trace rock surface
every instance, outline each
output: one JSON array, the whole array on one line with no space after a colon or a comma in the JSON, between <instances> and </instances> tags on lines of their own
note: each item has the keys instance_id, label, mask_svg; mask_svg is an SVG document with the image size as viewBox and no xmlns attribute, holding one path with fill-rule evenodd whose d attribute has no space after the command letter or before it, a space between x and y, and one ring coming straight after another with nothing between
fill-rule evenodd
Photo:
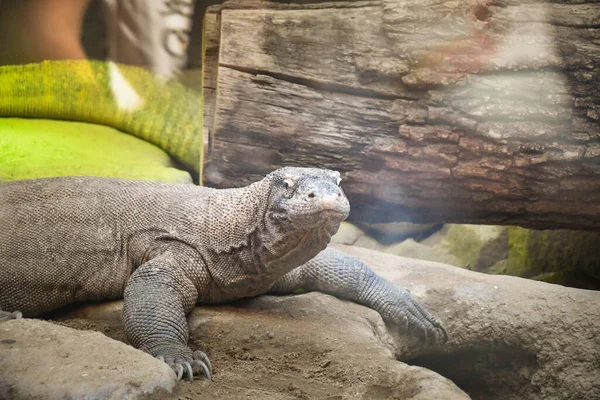
<instances>
[{"instance_id":1,"label":"rock surface","mask_svg":"<svg viewBox=\"0 0 600 400\"><path fill-rule=\"evenodd\" d=\"M465 400L470 398L449 380L425 368L411 366L395 360L393 340L380 317L375 311L319 293L309 293L301 296L265 296L220 307L197 307L189 317L192 348L207 351L211 358L215 374L212 381L201 380L180 383L180 399L198 399L205 398L268 399L321 398L336 399L385 398L425 400L436 399ZM121 327L121 301L85 307L57 317L63 323L81 329L92 329L103 331L117 339L123 339Z\"/></svg>"},{"instance_id":2,"label":"rock surface","mask_svg":"<svg viewBox=\"0 0 600 400\"><path fill-rule=\"evenodd\" d=\"M411 364L428 367L449 378L475 399L583 399L600 398L600 323L600 292L576 289L508 276L488 275L439 264L392 256L363 249L346 247L345 250L364 260L376 271L390 280L404 285L444 322L450 336L448 344L437 349L426 349L406 346L404 340L395 336L394 344L398 358Z\"/></svg>"},{"instance_id":3,"label":"rock surface","mask_svg":"<svg viewBox=\"0 0 600 400\"><path fill-rule=\"evenodd\" d=\"M596 290L600 289L600 233L589 231L555 230L535 230L512 226L475 225L463 224L447 224L423 240L408 239L392 244L385 245L377 241L366 232L355 225L345 222L331 239L333 243L362 247L400 256L443 263L481 272L518 276L573 287ZM417 227L426 227L423 225L413 224Z\"/></svg>"},{"instance_id":4,"label":"rock surface","mask_svg":"<svg viewBox=\"0 0 600 400\"><path fill-rule=\"evenodd\" d=\"M218 398L254 399L328 398L333 399L375 398L414 399L464 399L541 400L592 399L600 396L600 293L570 288L508 276L488 275L440 264L398 257L355 247L336 246L361 258L383 276L406 287L446 324L451 340L444 346L427 347L385 325L377 313L364 307L319 293L280 297L266 296L217 307L197 307L190 316L191 347L207 351L213 363L215 373L213 381L199 380L179 383L179 399ZM121 323L121 302L86 306L52 316L60 323L81 329L99 330L118 340L124 340ZM35 368L37 359L20 362L15 368ZM103 345L103 354L116 359L114 352ZM91 354L90 344L82 344L80 350ZM31 340L39 345L38 332ZM85 362L95 362L93 354ZM9 325L0 324L1 332ZM51 351L44 346L39 352ZM145 368L141 362L136 370ZM29 383L21 378L21 385Z\"/></svg>"},{"instance_id":5,"label":"rock surface","mask_svg":"<svg viewBox=\"0 0 600 400\"><path fill-rule=\"evenodd\" d=\"M508 231L510 227L504 226L472 225L464 224L446 224L440 229L432 233L434 225L416 224L380 224L389 226L388 228L405 226L405 232L411 225L414 235L431 233L428 237L419 241L410 238L394 243L383 244L372 237L364 230L348 222L343 222L337 234L332 237L332 243L355 246L379 251L400 256L443 263L487 273L499 262L507 260L509 248Z\"/></svg>"},{"instance_id":6,"label":"rock surface","mask_svg":"<svg viewBox=\"0 0 600 400\"><path fill-rule=\"evenodd\" d=\"M176 386L176 376L167 365L140 351L96 332L79 331L40 320L21 319L0 322L0 399L22 400L83 399L167 399Z\"/></svg>"}]
</instances>

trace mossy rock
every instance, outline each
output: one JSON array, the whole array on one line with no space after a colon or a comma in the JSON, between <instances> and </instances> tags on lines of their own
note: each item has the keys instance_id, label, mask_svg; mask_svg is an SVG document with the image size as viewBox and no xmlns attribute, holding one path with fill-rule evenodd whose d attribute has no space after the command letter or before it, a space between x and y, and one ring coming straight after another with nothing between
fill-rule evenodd
<instances>
[{"instance_id":1,"label":"mossy rock","mask_svg":"<svg viewBox=\"0 0 600 400\"><path fill-rule=\"evenodd\" d=\"M498 262L504 259L508 256L508 232L507 227L501 226L448 224L441 230L443 235L437 247L445 249L458 260L457 266L483 272L489 272L488 270Z\"/></svg>"},{"instance_id":2,"label":"mossy rock","mask_svg":"<svg viewBox=\"0 0 600 400\"><path fill-rule=\"evenodd\" d=\"M574 287L583 289L596 290L600 289L600 280L596 277L588 275L581 271L575 270L567 271L544 273L533 277L532 279L555 284L559 284L565 286Z\"/></svg>"},{"instance_id":3,"label":"mossy rock","mask_svg":"<svg viewBox=\"0 0 600 400\"><path fill-rule=\"evenodd\" d=\"M170 156L155 145L109 127L87 123L40 119L0 118L0 180L17 180L58 176L93 176L116 177L127 179L150 180L185 183L192 183L189 173L174 167Z\"/></svg>"},{"instance_id":4,"label":"mossy rock","mask_svg":"<svg viewBox=\"0 0 600 400\"><path fill-rule=\"evenodd\" d=\"M385 246L381 245L377 250L384 252L401 256L450 264L456 266L485 272L499 261L505 259L508 254L508 236L506 227L475 225L448 224L421 242L411 239L407 239L397 243ZM354 245L360 246L358 240Z\"/></svg>"},{"instance_id":5,"label":"mossy rock","mask_svg":"<svg viewBox=\"0 0 600 400\"><path fill-rule=\"evenodd\" d=\"M574 283L582 281L600 281L600 233L584 231L556 230L530 230L518 227L509 227L509 254L506 273L514 275L565 284L580 287L583 285Z\"/></svg>"},{"instance_id":6,"label":"mossy rock","mask_svg":"<svg viewBox=\"0 0 600 400\"><path fill-rule=\"evenodd\" d=\"M421 242L407 240L380 250L398 255L432 261L436 261L491 274L507 274L575 287L591 289L600 289L600 233L581 231L557 230L532 230L518 227L448 224L439 231Z\"/></svg>"}]
</instances>

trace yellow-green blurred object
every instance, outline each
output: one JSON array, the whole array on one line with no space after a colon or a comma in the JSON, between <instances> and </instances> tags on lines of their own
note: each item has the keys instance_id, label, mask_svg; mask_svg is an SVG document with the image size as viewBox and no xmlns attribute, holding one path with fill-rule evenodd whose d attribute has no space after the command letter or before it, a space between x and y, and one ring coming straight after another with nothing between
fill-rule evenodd
<instances>
[{"instance_id":1,"label":"yellow-green blurred object","mask_svg":"<svg viewBox=\"0 0 600 400\"><path fill-rule=\"evenodd\" d=\"M16 180L58 176L103 176L129 179L189 183L193 182L189 173L171 166L172 161L167 153L150 143L112 128L96 124L40 119L0 118L0 180Z\"/></svg>"},{"instance_id":2,"label":"yellow-green blurred object","mask_svg":"<svg viewBox=\"0 0 600 400\"><path fill-rule=\"evenodd\" d=\"M156 145L181 162L189 169L201 175L202 161L202 96L173 81L165 81L138 67L119 65L108 62L83 60L79 61L47 61L35 64L0 66L0 117L23 117L78 121L108 126L133 135Z\"/></svg>"}]
</instances>

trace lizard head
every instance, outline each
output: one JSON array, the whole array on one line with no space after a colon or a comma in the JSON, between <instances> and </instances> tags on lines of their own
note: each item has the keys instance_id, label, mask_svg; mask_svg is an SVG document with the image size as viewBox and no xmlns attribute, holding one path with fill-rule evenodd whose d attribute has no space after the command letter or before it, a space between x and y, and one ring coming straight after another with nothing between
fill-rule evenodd
<instances>
[{"instance_id":1,"label":"lizard head","mask_svg":"<svg viewBox=\"0 0 600 400\"><path fill-rule=\"evenodd\" d=\"M340 174L336 171L322 169L286 167L275 171L268 175L267 179L271 187L265 217L265 225L270 234L275 236L274 245L278 242L289 250L289 245L294 244L294 253L312 254L309 258L325 248L329 242L332 235L336 233L342 221L348 216L350 209L349 202L340 186ZM278 253L287 252L283 249L279 249Z\"/></svg>"}]
</instances>

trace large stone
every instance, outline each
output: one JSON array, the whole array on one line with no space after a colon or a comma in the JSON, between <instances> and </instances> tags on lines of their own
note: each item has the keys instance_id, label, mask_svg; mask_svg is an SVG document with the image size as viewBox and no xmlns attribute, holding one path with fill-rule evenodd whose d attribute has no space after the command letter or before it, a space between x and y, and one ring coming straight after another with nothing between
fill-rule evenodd
<instances>
[{"instance_id":1,"label":"large stone","mask_svg":"<svg viewBox=\"0 0 600 400\"><path fill-rule=\"evenodd\" d=\"M344 222L337 234L333 236L332 243L356 246L401 256L429 261L439 262L483 272L505 272L509 249L509 228L504 226L469 225L465 224L449 224L420 241L411 238L395 243L383 244L370 236L374 231L369 228L368 232L354 225ZM403 229L406 235L423 233L434 230L435 225L413 224L380 224L374 225L381 229L377 236L388 234L388 239L396 235L400 235Z\"/></svg>"},{"instance_id":2,"label":"large stone","mask_svg":"<svg viewBox=\"0 0 600 400\"><path fill-rule=\"evenodd\" d=\"M396 360L393 339L378 313L367 308L318 293L310 293L299 296L265 296L219 307L197 307L188 317L191 333L191 347L209 352L215 373L211 382L199 379L192 383L180 382L180 399L216 398L259 399L324 398L338 399L363 398L388 398L426 400L432 399L465 400L470 398L447 379L428 369L410 366ZM124 339L120 322L122 301L87 306L57 317L61 323L82 329L100 330L117 339Z\"/></svg>"},{"instance_id":3,"label":"large stone","mask_svg":"<svg viewBox=\"0 0 600 400\"><path fill-rule=\"evenodd\" d=\"M484 274L439 264L392 256L362 249L345 247L344 249L367 262L373 269L390 280L404 285L430 309L444 321L450 335L448 344L438 348L423 348L406 345L401 336L393 341L398 358L411 364L425 366L449 378L474 398L551 400L600 398L600 323L600 292L576 289L514 277Z\"/></svg>"},{"instance_id":4,"label":"large stone","mask_svg":"<svg viewBox=\"0 0 600 400\"><path fill-rule=\"evenodd\" d=\"M448 224L440 231L439 242L436 243L435 236L425 241L425 244L430 244L434 249L441 250L445 250L455 257L457 261L453 265L482 272L486 272L499 261L504 260L508 257L508 227L502 226L476 225L460 224Z\"/></svg>"},{"instance_id":5,"label":"large stone","mask_svg":"<svg viewBox=\"0 0 600 400\"><path fill-rule=\"evenodd\" d=\"M394 255L395 247L400 243L415 241L410 238L432 235L430 234L440 226L435 224L416 224L403 222L380 224L365 224L355 225L349 222L343 222L340 227L337 233L332 237L331 242L335 244L352 245L369 249L393 253ZM424 259L434 261L448 262L448 260L428 257L428 253L427 249L423 249ZM411 256L408 254L401 254L405 256Z\"/></svg>"},{"instance_id":6,"label":"large stone","mask_svg":"<svg viewBox=\"0 0 600 400\"><path fill-rule=\"evenodd\" d=\"M420 241L409 239L387 246L383 246L377 249L384 252L400 256L450 264L456 266L483 272L495 272L499 262L506 261L508 254L508 227L497 226L448 224L425 239Z\"/></svg>"},{"instance_id":7,"label":"large stone","mask_svg":"<svg viewBox=\"0 0 600 400\"><path fill-rule=\"evenodd\" d=\"M600 324L600 293L570 288L508 276L488 275L441 264L398 257L355 247L336 246L362 259L381 275L410 289L413 295L445 323L451 339L445 345L428 347L384 324L378 313L367 308L320 293L276 297L264 296L218 307L197 307L190 315L191 347L206 350L214 363L214 381L197 380L190 384L183 381L180 385L182 398L338 398L459 399L468 398L448 378L475 399L508 400L555 400L600 398ZM123 338L120 316L120 302L85 307L56 318L69 325L102 331L117 339Z\"/></svg>"},{"instance_id":8,"label":"large stone","mask_svg":"<svg viewBox=\"0 0 600 400\"><path fill-rule=\"evenodd\" d=\"M103 399L168 399L176 386L176 377L173 371L164 363L139 350L120 342L113 340L98 332L76 330L41 320L25 319L4 321L0 323L0 399L23 400L84 399L88 400Z\"/></svg>"}]
</instances>

